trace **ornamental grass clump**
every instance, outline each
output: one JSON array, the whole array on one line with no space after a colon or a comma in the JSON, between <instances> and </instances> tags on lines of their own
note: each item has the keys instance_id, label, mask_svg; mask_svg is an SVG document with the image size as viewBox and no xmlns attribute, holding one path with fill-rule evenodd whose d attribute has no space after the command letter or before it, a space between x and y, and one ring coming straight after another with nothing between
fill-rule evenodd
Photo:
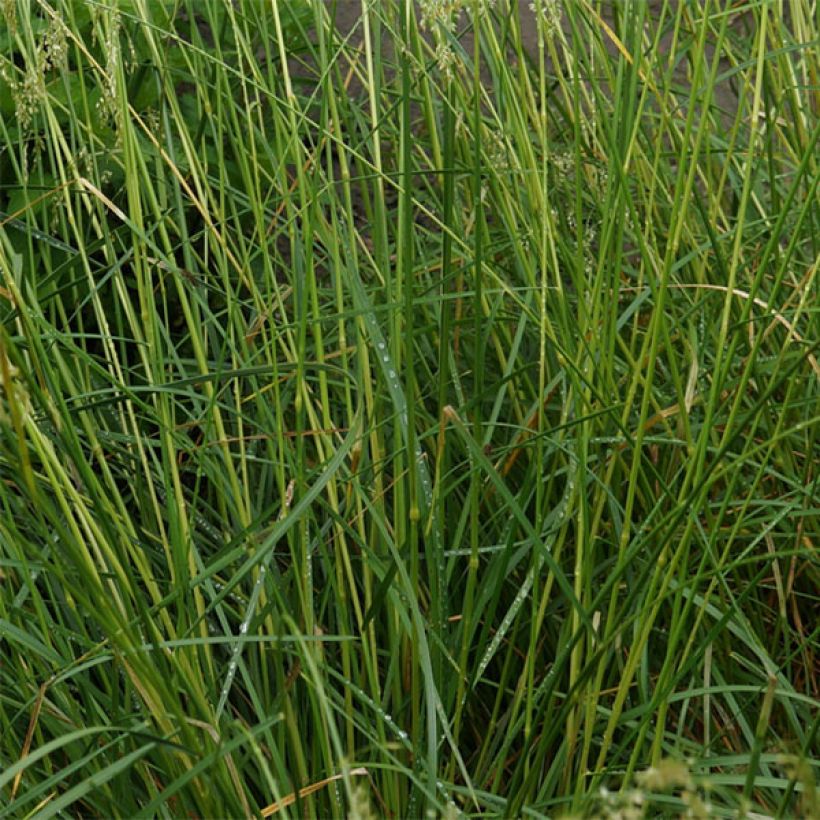
<instances>
[{"instance_id":1,"label":"ornamental grass clump","mask_svg":"<svg viewBox=\"0 0 820 820\"><path fill-rule=\"evenodd\" d=\"M344 21L350 5L314 1L2 0L0 34L0 816L243 817L715 817L816 815L818 512L818 25L813 3L639 2L364 2Z\"/></svg>"}]
</instances>

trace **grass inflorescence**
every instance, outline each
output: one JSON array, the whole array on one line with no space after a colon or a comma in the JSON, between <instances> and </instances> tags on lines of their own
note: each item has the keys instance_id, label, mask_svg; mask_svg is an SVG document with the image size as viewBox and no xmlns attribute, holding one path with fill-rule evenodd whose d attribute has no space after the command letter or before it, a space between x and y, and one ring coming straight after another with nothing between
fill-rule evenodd
<instances>
[{"instance_id":1,"label":"grass inflorescence","mask_svg":"<svg viewBox=\"0 0 820 820\"><path fill-rule=\"evenodd\" d=\"M265 817L817 816L818 304L820 138L817 10L811 0L739 2L363 1L352 29L335 25L341 3L246 0L3 0L0 36L0 816Z\"/></svg>"}]
</instances>

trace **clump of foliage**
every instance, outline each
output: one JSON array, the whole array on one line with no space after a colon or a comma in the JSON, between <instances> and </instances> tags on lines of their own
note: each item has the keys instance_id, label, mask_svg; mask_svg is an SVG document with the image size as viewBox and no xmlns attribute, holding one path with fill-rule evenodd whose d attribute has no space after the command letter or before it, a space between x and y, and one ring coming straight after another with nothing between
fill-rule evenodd
<instances>
[{"instance_id":1,"label":"clump of foliage","mask_svg":"<svg viewBox=\"0 0 820 820\"><path fill-rule=\"evenodd\" d=\"M818 513L818 21L809 0L749 2L624 3L487 0L365 3L352 32L335 25L336 3L247 0L2 0L0 45L0 816L711 816L816 814Z\"/></svg>"}]
</instances>

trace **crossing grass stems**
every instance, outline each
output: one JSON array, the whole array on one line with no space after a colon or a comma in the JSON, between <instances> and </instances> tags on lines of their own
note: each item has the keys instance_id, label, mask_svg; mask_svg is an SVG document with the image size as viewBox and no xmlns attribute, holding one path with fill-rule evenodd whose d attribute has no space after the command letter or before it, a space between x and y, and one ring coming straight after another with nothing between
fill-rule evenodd
<instances>
[{"instance_id":1,"label":"crossing grass stems","mask_svg":"<svg viewBox=\"0 0 820 820\"><path fill-rule=\"evenodd\" d=\"M5 0L0 60L0 816L529 816L819 816L816 782L817 720L818 142L817 15L810 1L606 3L364 1L352 32L335 26L336 2Z\"/></svg>"}]
</instances>

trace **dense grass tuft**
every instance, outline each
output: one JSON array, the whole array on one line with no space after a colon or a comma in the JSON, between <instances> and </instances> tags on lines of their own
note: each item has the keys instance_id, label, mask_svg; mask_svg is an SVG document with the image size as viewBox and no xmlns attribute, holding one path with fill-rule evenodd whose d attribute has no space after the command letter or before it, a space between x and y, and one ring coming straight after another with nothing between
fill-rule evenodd
<instances>
[{"instance_id":1,"label":"dense grass tuft","mask_svg":"<svg viewBox=\"0 0 820 820\"><path fill-rule=\"evenodd\" d=\"M333 25L334 3L248 0L3 0L0 42L0 817L479 816L817 816L818 478L819 38L816 4L811 2L534 2L535 18L515 1L366 2L352 33ZM525 48L526 26L537 26L536 49Z\"/></svg>"}]
</instances>

